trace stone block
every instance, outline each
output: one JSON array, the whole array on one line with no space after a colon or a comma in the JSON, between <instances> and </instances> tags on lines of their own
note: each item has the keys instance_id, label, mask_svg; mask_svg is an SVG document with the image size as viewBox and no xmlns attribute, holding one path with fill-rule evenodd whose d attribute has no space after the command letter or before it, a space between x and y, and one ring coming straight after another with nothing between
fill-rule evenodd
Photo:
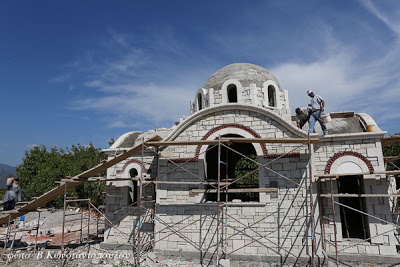
<instances>
[{"instance_id":1,"label":"stone block","mask_svg":"<svg viewBox=\"0 0 400 267\"><path fill-rule=\"evenodd\" d=\"M356 254L354 253L359 253L358 247L356 246L351 247L347 248L341 251L345 252L343 253Z\"/></svg>"},{"instance_id":2,"label":"stone block","mask_svg":"<svg viewBox=\"0 0 400 267\"><path fill-rule=\"evenodd\" d=\"M232 247L234 251L237 250L245 245L244 242L244 240L233 240L233 245Z\"/></svg>"},{"instance_id":3,"label":"stone block","mask_svg":"<svg viewBox=\"0 0 400 267\"><path fill-rule=\"evenodd\" d=\"M230 267L230 260L228 259L220 259L219 264L219 266L224 267Z\"/></svg>"},{"instance_id":4,"label":"stone block","mask_svg":"<svg viewBox=\"0 0 400 267\"><path fill-rule=\"evenodd\" d=\"M381 156L382 154L382 150L381 148L373 147L369 147L371 148L367 148L367 156L370 157L374 157Z\"/></svg>"}]
</instances>

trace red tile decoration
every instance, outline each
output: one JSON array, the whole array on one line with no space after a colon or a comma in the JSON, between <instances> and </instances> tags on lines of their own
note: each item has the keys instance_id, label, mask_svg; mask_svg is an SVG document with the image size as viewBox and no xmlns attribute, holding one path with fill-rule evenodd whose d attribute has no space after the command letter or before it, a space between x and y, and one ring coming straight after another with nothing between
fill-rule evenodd
<instances>
[{"instance_id":1,"label":"red tile decoration","mask_svg":"<svg viewBox=\"0 0 400 267\"><path fill-rule=\"evenodd\" d=\"M360 159L366 164L368 168L370 173L374 172L374 169L370 161L364 156L357 152L349 151L345 151L343 152L339 152L333 155L328 161L325 168L324 173L325 174L330 174L331 167L334 162L339 158L345 156L352 156L356 157Z\"/></svg>"},{"instance_id":2,"label":"red tile decoration","mask_svg":"<svg viewBox=\"0 0 400 267\"><path fill-rule=\"evenodd\" d=\"M138 160L135 159L131 159L125 163L122 169L116 171L117 174L123 173L127 167L129 165L133 163L136 163L141 166L141 167L143 171L143 173L147 173L147 170L142 162Z\"/></svg>"},{"instance_id":3,"label":"red tile decoration","mask_svg":"<svg viewBox=\"0 0 400 267\"><path fill-rule=\"evenodd\" d=\"M255 138L261 138L261 136L256 132L252 129L243 125L239 124L235 124L231 123L233 124L224 124L216 127L212 129L203 136L201 140L206 140L213 134L223 129L230 128L234 128L241 129L249 133ZM299 157L300 153L278 154L268 154L265 144L261 143L259 143L260 146L263 152L264 157L267 158L274 158L281 157L283 154L283 157L287 158L288 157ZM169 159L172 161L176 163L191 162L197 162L198 160L202 145L198 145L196 149L195 156L192 158L185 158Z\"/></svg>"}]
</instances>

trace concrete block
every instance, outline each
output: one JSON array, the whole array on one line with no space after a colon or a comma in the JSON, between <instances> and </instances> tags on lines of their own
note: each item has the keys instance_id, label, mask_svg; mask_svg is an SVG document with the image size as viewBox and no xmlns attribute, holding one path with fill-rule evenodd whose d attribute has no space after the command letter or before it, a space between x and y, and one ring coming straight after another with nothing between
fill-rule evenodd
<instances>
[{"instance_id":1,"label":"concrete block","mask_svg":"<svg viewBox=\"0 0 400 267\"><path fill-rule=\"evenodd\" d=\"M397 255L397 253L396 246L392 245L387 246L385 245L380 245L379 247L380 255Z\"/></svg>"},{"instance_id":2,"label":"concrete block","mask_svg":"<svg viewBox=\"0 0 400 267\"><path fill-rule=\"evenodd\" d=\"M220 259L219 264L219 266L224 267L230 267L230 260L228 259Z\"/></svg>"},{"instance_id":3,"label":"concrete block","mask_svg":"<svg viewBox=\"0 0 400 267\"><path fill-rule=\"evenodd\" d=\"M379 247L377 246L369 245L371 246L366 246L365 249L366 249L366 253L369 255L379 255Z\"/></svg>"},{"instance_id":4,"label":"concrete block","mask_svg":"<svg viewBox=\"0 0 400 267\"><path fill-rule=\"evenodd\" d=\"M374 157L382 155L382 150L381 148L373 147L369 147L371 148L367 148L367 156L370 157Z\"/></svg>"}]
</instances>

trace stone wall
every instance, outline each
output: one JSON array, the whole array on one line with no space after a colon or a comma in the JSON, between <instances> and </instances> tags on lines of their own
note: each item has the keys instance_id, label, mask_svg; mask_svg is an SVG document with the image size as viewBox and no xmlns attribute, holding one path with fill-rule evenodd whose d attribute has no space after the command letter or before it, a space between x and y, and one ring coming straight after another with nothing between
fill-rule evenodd
<instances>
[{"instance_id":1,"label":"stone wall","mask_svg":"<svg viewBox=\"0 0 400 267\"><path fill-rule=\"evenodd\" d=\"M220 231L220 240L227 239L226 243L221 243L228 253L254 255L274 255L291 256L306 255L310 250L307 213L309 200L306 184L308 166L308 153L305 147L294 149L300 144L266 144L264 150L259 143L255 145L259 164L267 164L269 169L261 168L259 172L259 187L277 189L273 192L260 192L260 202L238 203L230 203L222 216ZM190 189L205 189L206 185L171 185L159 184L157 190L157 213L161 221L156 223L156 239L161 241L156 243L156 250L185 251L214 253L216 248L216 220L217 208L215 203L205 203L205 193L192 194ZM274 138L297 137L293 133L278 122L254 112L244 111L224 111L214 113L195 122L179 135L175 140L198 140L207 136L208 140L213 139L220 134L236 134L247 137L257 137L250 134L255 134L263 138ZM196 176L206 180L206 165L204 152L206 147L200 149L196 146L172 146L167 148L162 152L164 156L174 157L178 159L187 159L196 158L195 162L184 163L185 170L179 169L169 172L177 166L165 160L160 160L159 174L170 173L164 177L166 181L182 181L191 182L200 181ZM276 158L284 153L292 153L294 157ZM165 223L172 225L173 229L169 228ZM224 125L229 125L229 127L220 127ZM178 229L180 234L175 234ZM268 155L274 155L271 159ZM247 127L237 127L242 125Z\"/></svg>"},{"instance_id":2,"label":"stone wall","mask_svg":"<svg viewBox=\"0 0 400 267\"><path fill-rule=\"evenodd\" d=\"M367 241L348 238L342 236L342 227L344 227L341 222L340 206L335 203L335 217L337 228L337 234L338 248L341 253L366 253L376 255L396 255L396 243L391 223L392 219L388 197L369 197L365 199L366 208L365 212L373 216L367 216L366 219L368 223L367 227L371 240ZM336 156L336 160L340 162L343 157L346 162L353 162L360 166L361 172L368 172L372 170L381 171L385 170L381 145L380 140L376 139L365 139L363 140L352 140L318 144L315 147L315 162L316 172L319 173L337 173L336 170L332 170L327 167L328 163ZM334 243L335 239L333 221L332 201L328 198L322 198L323 212L328 219L325 220L325 229L327 249L330 252L335 252ZM388 186L386 176L376 175L364 175L363 177L365 194L388 194ZM320 183L321 194L330 194L331 190L330 179L325 179ZM333 193L338 194L337 183L336 178L333 182ZM335 168L337 164L331 167ZM338 201L337 197L334 201Z\"/></svg>"},{"instance_id":3,"label":"stone wall","mask_svg":"<svg viewBox=\"0 0 400 267\"><path fill-rule=\"evenodd\" d=\"M307 147L299 144L253 144L258 156L258 163L268 166L259 170L259 187L272 190L259 193L259 202L228 203L221 214L220 235L221 244L225 252L240 255L296 257L310 255L311 235L309 226L310 198L308 187L309 157ZM194 145L188 146L170 146L162 149L157 171L154 167L154 158L150 152L146 152L145 168L153 170L146 176L154 178L156 171L160 181L192 182L189 184L158 184L156 188L148 186L144 192L145 199L156 200L157 217L151 216L150 207L142 212L146 215L142 225L146 225L147 232L143 236L149 239L154 232L156 241L155 248L160 251L182 251L207 254L212 254L216 251L217 203L206 202L205 193L197 190L205 189L207 185L196 183L207 180L206 171L205 153L207 146ZM211 112L188 125L180 133L171 140L215 140L219 135L234 134L249 138L295 138L300 135L292 126L256 112L239 110ZM381 144L379 139L365 138L356 140L350 135L339 140L332 139L314 146L312 162L314 173L335 172L339 169L342 163L348 161L358 166L363 172L384 170ZM344 253L367 253L375 255L392 255L396 253L395 241L391 225L380 220L392 221L387 198L367 198L366 203L367 212L376 217L367 219L371 241L348 239L341 237L340 209L335 205L339 249ZM119 231L121 229L135 236L138 226L137 209L115 212L130 203L126 197L132 188L129 184L110 182L107 191L107 214L117 224L118 230L109 227L106 232L105 243L134 242ZM322 198L322 214L320 214L317 198L317 187L314 183L312 199L314 205L316 229L315 240L317 254L321 255L321 237L326 236L326 248L328 252L334 252L333 210L329 198ZM387 193L386 179L378 175L364 175L365 194ZM121 178L127 175L129 160L142 158L138 155L108 170L109 177ZM321 194L330 193L330 181L325 179L318 186ZM327 217L324 229L319 228L322 215ZM285 118L291 114L279 114ZM337 194L336 184L333 189ZM176 167L181 163L183 168ZM290 154L281 158L286 153Z\"/></svg>"}]
</instances>

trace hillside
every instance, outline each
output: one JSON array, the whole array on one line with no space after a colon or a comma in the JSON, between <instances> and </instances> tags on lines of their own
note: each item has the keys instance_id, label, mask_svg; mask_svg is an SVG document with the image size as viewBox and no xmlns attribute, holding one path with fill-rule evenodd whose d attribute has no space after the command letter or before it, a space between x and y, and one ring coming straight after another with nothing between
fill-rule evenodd
<instances>
[{"instance_id":1,"label":"hillside","mask_svg":"<svg viewBox=\"0 0 400 267\"><path fill-rule=\"evenodd\" d=\"M0 162L0 188L5 188L6 186L6 182L8 174L11 173L14 175L16 174L16 168L5 164L1 164Z\"/></svg>"}]
</instances>

